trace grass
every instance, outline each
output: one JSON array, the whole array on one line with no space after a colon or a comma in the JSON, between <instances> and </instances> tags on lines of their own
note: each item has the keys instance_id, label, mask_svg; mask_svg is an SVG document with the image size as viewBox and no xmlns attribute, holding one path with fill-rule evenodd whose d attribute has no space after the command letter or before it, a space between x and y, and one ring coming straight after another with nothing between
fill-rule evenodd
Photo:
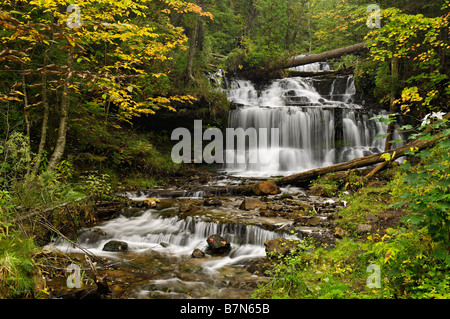
<instances>
[{"instance_id":1,"label":"grass","mask_svg":"<svg viewBox=\"0 0 450 319\"><path fill-rule=\"evenodd\" d=\"M0 298L9 298L30 297L34 295L35 285L35 280L34 275L35 268L32 255L37 249L32 239L24 239L18 232L8 234L4 233L0 234Z\"/></svg>"}]
</instances>

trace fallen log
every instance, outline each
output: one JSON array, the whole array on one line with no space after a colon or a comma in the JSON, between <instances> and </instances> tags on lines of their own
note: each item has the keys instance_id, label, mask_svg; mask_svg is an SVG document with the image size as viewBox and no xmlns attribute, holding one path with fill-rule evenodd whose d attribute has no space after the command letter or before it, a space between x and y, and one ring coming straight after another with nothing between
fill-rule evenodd
<instances>
[{"instance_id":1,"label":"fallen log","mask_svg":"<svg viewBox=\"0 0 450 319\"><path fill-rule=\"evenodd\" d=\"M243 185L216 187L210 187L204 191L208 194L218 196L238 195L251 196L257 196L275 194L280 193L271 186L274 192L262 192L258 191L263 183L269 183L274 184L279 187L288 185L295 186L307 187L311 181L319 177L327 174L370 166L380 163L379 167L367 176L371 176L380 170L385 168L390 163L405 155L405 152L414 149L418 151L432 146L439 141L443 136L437 135L430 140L417 140L399 148L384 152L360 158L354 159L350 161L329 166L315 169L284 177L268 181L263 181L255 182ZM390 160L386 161L384 154L390 154Z\"/></svg>"},{"instance_id":2,"label":"fallen log","mask_svg":"<svg viewBox=\"0 0 450 319\"><path fill-rule=\"evenodd\" d=\"M326 76L348 75L353 73L353 67L349 67L351 68L340 69L342 70L322 71L303 71L287 70L287 77L305 77Z\"/></svg>"},{"instance_id":3,"label":"fallen log","mask_svg":"<svg viewBox=\"0 0 450 319\"><path fill-rule=\"evenodd\" d=\"M331 173L364 167L380 163L386 161L383 155L388 153L390 156L390 160L394 161L400 157L404 156L406 152L412 149L419 150L429 147L433 145L443 137L440 134L435 136L430 140L417 140L402 147L385 152L372 155L361 158L354 159L350 161L333 165L327 167L319 168L284 177L275 181L278 186L291 185L303 185L318 177Z\"/></svg>"},{"instance_id":4,"label":"fallen log","mask_svg":"<svg viewBox=\"0 0 450 319\"><path fill-rule=\"evenodd\" d=\"M328 51L322 53L293 58L286 63L271 68L271 70L282 69L287 69L295 67L309 64L313 63L326 61L326 60L339 57L343 55L355 53L361 51L365 49L365 43L360 43L353 45Z\"/></svg>"}]
</instances>

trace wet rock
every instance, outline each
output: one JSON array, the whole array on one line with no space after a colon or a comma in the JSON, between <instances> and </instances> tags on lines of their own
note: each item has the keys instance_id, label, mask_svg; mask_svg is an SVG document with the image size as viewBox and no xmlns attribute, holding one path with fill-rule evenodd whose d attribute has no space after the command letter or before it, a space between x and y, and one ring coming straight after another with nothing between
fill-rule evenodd
<instances>
[{"instance_id":1,"label":"wet rock","mask_svg":"<svg viewBox=\"0 0 450 319\"><path fill-rule=\"evenodd\" d=\"M194 258L203 258L205 257L205 253L199 249L196 249L192 252L191 257Z\"/></svg>"},{"instance_id":2,"label":"wet rock","mask_svg":"<svg viewBox=\"0 0 450 319\"><path fill-rule=\"evenodd\" d=\"M148 198L143 202L146 207L151 208L155 208L158 204L161 201L157 198Z\"/></svg>"},{"instance_id":3,"label":"wet rock","mask_svg":"<svg viewBox=\"0 0 450 319\"><path fill-rule=\"evenodd\" d=\"M217 255L222 255L227 253L231 251L231 246L230 242L226 241L223 237L217 234L215 234L208 237L207 242L208 246L207 251L207 253Z\"/></svg>"},{"instance_id":4,"label":"wet rock","mask_svg":"<svg viewBox=\"0 0 450 319\"><path fill-rule=\"evenodd\" d=\"M300 251L299 245L300 241L296 240L281 238L270 240L264 242L266 253L269 258L279 257L280 256L285 257L289 255L294 254Z\"/></svg>"},{"instance_id":5,"label":"wet rock","mask_svg":"<svg viewBox=\"0 0 450 319\"><path fill-rule=\"evenodd\" d=\"M219 199L215 198L208 198L204 200L203 205L206 206L221 206L222 204L222 203Z\"/></svg>"},{"instance_id":6,"label":"wet rock","mask_svg":"<svg viewBox=\"0 0 450 319\"><path fill-rule=\"evenodd\" d=\"M159 203L158 201L156 208L158 210L162 210L167 208L175 206L174 205L174 200L172 199L159 199Z\"/></svg>"},{"instance_id":7,"label":"wet rock","mask_svg":"<svg viewBox=\"0 0 450 319\"><path fill-rule=\"evenodd\" d=\"M293 199L293 198L292 194L286 193L284 193L280 195L280 199L282 200L285 199Z\"/></svg>"},{"instance_id":8,"label":"wet rock","mask_svg":"<svg viewBox=\"0 0 450 319\"><path fill-rule=\"evenodd\" d=\"M264 182L258 183L253 187L253 193L258 196L265 195L276 195L282 192L280 190L274 181L264 181Z\"/></svg>"},{"instance_id":9,"label":"wet rock","mask_svg":"<svg viewBox=\"0 0 450 319\"><path fill-rule=\"evenodd\" d=\"M318 226L321 222L322 220L318 217L315 217L308 219L306 224L309 226Z\"/></svg>"},{"instance_id":10,"label":"wet rock","mask_svg":"<svg viewBox=\"0 0 450 319\"><path fill-rule=\"evenodd\" d=\"M282 205L274 204L275 205L270 205L270 207L269 208L274 211L281 211L283 210L283 206Z\"/></svg>"},{"instance_id":11,"label":"wet rock","mask_svg":"<svg viewBox=\"0 0 450 319\"><path fill-rule=\"evenodd\" d=\"M83 230L78 234L77 239L80 243L85 244L93 244L98 243L98 242L107 238L107 234L102 230L98 228L95 228L91 229L87 229Z\"/></svg>"},{"instance_id":12,"label":"wet rock","mask_svg":"<svg viewBox=\"0 0 450 319\"><path fill-rule=\"evenodd\" d=\"M103 251L115 252L119 252L128 250L128 245L126 242L113 240L106 243L103 248Z\"/></svg>"},{"instance_id":13,"label":"wet rock","mask_svg":"<svg viewBox=\"0 0 450 319\"><path fill-rule=\"evenodd\" d=\"M165 248L169 247L171 245L165 242L160 242L160 245Z\"/></svg>"},{"instance_id":14,"label":"wet rock","mask_svg":"<svg viewBox=\"0 0 450 319\"><path fill-rule=\"evenodd\" d=\"M200 211L201 209L202 202L197 200L189 199L189 200L182 202L179 203L179 209L180 213L194 213Z\"/></svg>"},{"instance_id":15,"label":"wet rock","mask_svg":"<svg viewBox=\"0 0 450 319\"><path fill-rule=\"evenodd\" d=\"M261 207L265 205L265 203L260 200L256 198L246 197L241 204L239 208L242 210L253 210Z\"/></svg>"}]
</instances>

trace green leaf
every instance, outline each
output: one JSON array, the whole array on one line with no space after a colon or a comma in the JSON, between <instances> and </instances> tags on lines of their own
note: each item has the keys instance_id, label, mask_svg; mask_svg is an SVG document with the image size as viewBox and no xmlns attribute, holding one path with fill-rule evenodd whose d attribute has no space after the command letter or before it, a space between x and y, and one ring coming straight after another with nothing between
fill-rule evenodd
<instances>
[{"instance_id":1,"label":"green leaf","mask_svg":"<svg viewBox=\"0 0 450 319\"><path fill-rule=\"evenodd\" d=\"M409 222L415 225L417 225L419 224L423 221L423 217L418 215L411 215L401 218L402 222Z\"/></svg>"},{"instance_id":2,"label":"green leaf","mask_svg":"<svg viewBox=\"0 0 450 319\"><path fill-rule=\"evenodd\" d=\"M449 257L446 251L444 250L438 250L434 252L434 255L437 259L444 260Z\"/></svg>"}]
</instances>

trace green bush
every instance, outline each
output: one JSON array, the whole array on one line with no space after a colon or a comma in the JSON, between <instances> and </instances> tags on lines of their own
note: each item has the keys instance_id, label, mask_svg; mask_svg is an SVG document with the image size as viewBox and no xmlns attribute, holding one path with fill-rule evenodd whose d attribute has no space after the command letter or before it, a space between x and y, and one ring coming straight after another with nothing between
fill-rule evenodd
<instances>
[{"instance_id":1,"label":"green bush","mask_svg":"<svg viewBox=\"0 0 450 319\"><path fill-rule=\"evenodd\" d=\"M34 274L35 266L32 259L32 255L36 248L32 240L20 238L18 233L7 234L5 233L0 233L0 298L15 298L32 296L34 292L35 286Z\"/></svg>"},{"instance_id":2,"label":"green bush","mask_svg":"<svg viewBox=\"0 0 450 319\"><path fill-rule=\"evenodd\" d=\"M381 298L415 298L419 299L442 298L450 298L450 264L440 258L436 257L436 252L442 249L444 245L434 242L427 232L425 228L414 230L406 228L400 228L396 230L390 229L387 234L380 239L369 237L373 242L368 246L365 255L369 262L380 266L382 278L381 285L381 289L376 291L376 297Z\"/></svg>"}]
</instances>

